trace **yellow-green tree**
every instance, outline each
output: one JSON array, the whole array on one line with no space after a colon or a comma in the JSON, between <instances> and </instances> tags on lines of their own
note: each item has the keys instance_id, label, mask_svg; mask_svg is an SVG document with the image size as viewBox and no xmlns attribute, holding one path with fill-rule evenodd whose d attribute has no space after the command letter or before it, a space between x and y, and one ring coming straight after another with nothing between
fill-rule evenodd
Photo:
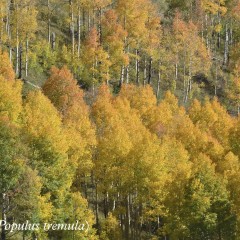
<instances>
[{"instance_id":1,"label":"yellow-green tree","mask_svg":"<svg viewBox=\"0 0 240 240\"><path fill-rule=\"evenodd\" d=\"M98 33L96 28L92 28L83 44L82 56L81 61L82 59L82 73L81 77L86 81L88 85L93 87L93 91L94 90L94 86L98 83L102 83L107 82L110 78L109 72L109 68L111 64L108 53L106 52L100 44L100 37Z\"/></svg>"},{"instance_id":2,"label":"yellow-green tree","mask_svg":"<svg viewBox=\"0 0 240 240\"><path fill-rule=\"evenodd\" d=\"M23 119L24 123L23 129L26 135L27 142L29 146L29 157L31 160L29 163L32 168L37 169L42 179L42 184L43 184L41 192L46 199L49 194L51 203L54 207L53 212L53 220L59 220L64 219L64 210L63 208L66 196L72 184L74 173L71 167L72 164L67 155L68 145L62 125L61 117L49 100L39 91L34 92L30 92L25 100L24 105Z\"/></svg>"},{"instance_id":3,"label":"yellow-green tree","mask_svg":"<svg viewBox=\"0 0 240 240\"><path fill-rule=\"evenodd\" d=\"M90 174L90 171L92 167L92 151L96 144L95 133L95 129L90 119L89 108L86 104L84 100L84 94L77 83L70 71L65 67L60 69L56 68L52 68L50 77L48 78L43 87L44 94L48 97L59 112L61 114L66 135L69 146L68 153L72 165L74 169L77 169L75 183L79 186L81 182L81 178Z\"/></svg>"},{"instance_id":4,"label":"yellow-green tree","mask_svg":"<svg viewBox=\"0 0 240 240\"><path fill-rule=\"evenodd\" d=\"M9 81L13 81L15 78L15 74L13 70L12 65L8 56L8 53L1 50L0 51L0 75L2 75L5 79Z\"/></svg>"},{"instance_id":5,"label":"yellow-green tree","mask_svg":"<svg viewBox=\"0 0 240 240\"><path fill-rule=\"evenodd\" d=\"M119 77L119 73L121 69L121 66L125 66L128 65L128 60L129 62L128 56L124 51L125 46L124 42L126 37L127 37L127 32L123 27L118 21L118 15L117 15L115 10L108 10L104 15L102 22L102 45L109 55L109 60L110 58L111 64L110 71L111 77L117 78Z\"/></svg>"},{"instance_id":6,"label":"yellow-green tree","mask_svg":"<svg viewBox=\"0 0 240 240\"><path fill-rule=\"evenodd\" d=\"M184 101L187 102L189 98L193 88L192 84L192 80L193 76L199 72L208 73L211 65L210 56L205 45L201 39L198 34L198 29L196 25L192 21L188 22L182 21L180 14L177 13L174 19L173 24L174 37L173 40L173 45L177 44L176 55L177 53L176 72L176 79L178 79L178 65L182 64L184 71L183 70L184 93Z\"/></svg>"}]
</instances>

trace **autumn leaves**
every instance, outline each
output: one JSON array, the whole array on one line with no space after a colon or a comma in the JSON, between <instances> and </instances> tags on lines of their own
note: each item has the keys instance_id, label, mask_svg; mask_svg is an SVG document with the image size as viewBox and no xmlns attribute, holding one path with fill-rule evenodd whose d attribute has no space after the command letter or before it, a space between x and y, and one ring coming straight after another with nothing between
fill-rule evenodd
<instances>
[{"instance_id":1,"label":"autumn leaves","mask_svg":"<svg viewBox=\"0 0 240 240\"><path fill-rule=\"evenodd\" d=\"M169 236L173 238L188 238L199 239L199 236L212 238L238 235L239 194L238 187L240 179L238 175L240 150L238 142L239 136L239 120L231 117L216 99L212 101L206 100L202 104L195 99L188 109L179 106L177 98L167 91L164 98L159 104L152 88L148 85L144 86L136 86L124 83L118 95L113 94L110 88L105 84L96 89L96 95L90 94L87 98L78 85L71 72L66 68L53 68L41 91L31 91L22 99L22 83L16 80L7 54L3 53L0 57L2 60L0 64L0 115L1 193L1 211L5 219L14 218L18 222L29 220L41 223L50 222L73 222L77 219L86 219L91 227L88 233L79 232L74 234L77 238L98 239L135 239L151 237ZM28 232L27 235L36 235L40 239L47 239L54 235L66 239L72 236L68 231L46 232ZM185 36L180 34L185 25L178 19L179 42ZM185 32L192 30L190 25Z\"/></svg>"}]
</instances>

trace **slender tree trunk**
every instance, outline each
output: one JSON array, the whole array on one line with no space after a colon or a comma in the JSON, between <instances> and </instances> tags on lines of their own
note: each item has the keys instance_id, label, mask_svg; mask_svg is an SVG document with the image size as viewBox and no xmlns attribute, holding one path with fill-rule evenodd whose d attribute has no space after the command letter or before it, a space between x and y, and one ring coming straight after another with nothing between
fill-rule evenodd
<instances>
[{"instance_id":1,"label":"slender tree trunk","mask_svg":"<svg viewBox=\"0 0 240 240\"><path fill-rule=\"evenodd\" d=\"M96 16L95 9L93 6L92 13L92 18L91 15L89 16L90 20L90 26L89 24L90 28L89 30L94 27L95 27L96 20Z\"/></svg>"},{"instance_id":2,"label":"slender tree trunk","mask_svg":"<svg viewBox=\"0 0 240 240\"><path fill-rule=\"evenodd\" d=\"M19 51L19 77L17 78L22 79L22 55L23 49L22 51L22 47L20 44Z\"/></svg>"},{"instance_id":3,"label":"slender tree trunk","mask_svg":"<svg viewBox=\"0 0 240 240\"><path fill-rule=\"evenodd\" d=\"M157 94L157 100L159 97L160 90L161 76L161 71L160 66L161 68L161 63L159 60L158 73L158 79L157 88L157 92L156 96Z\"/></svg>"},{"instance_id":4,"label":"slender tree trunk","mask_svg":"<svg viewBox=\"0 0 240 240\"><path fill-rule=\"evenodd\" d=\"M29 41L27 36L26 43L26 49L25 64L25 77L28 77L28 57L29 45Z\"/></svg>"},{"instance_id":5,"label":"slender tree trunk","mask_svg":"<svg viewBox=\"0 0 240 240\"><path fill-rule=\"evenodd\" d=\"M92 93L94 97L95 95L95 82L93 80L92 90ZM94 75L94 78L93 79L96 77Z\"/></svg>"},{"instance_id":6,"label":"slender tree trunk","mask_svg":"<svg viewBox=\"0 0 240 240\"><path fill-rule=\"evenodd\" d=\"M209 54L210 52L210 46L208 32L208 16L206 13L205 18L205 23L206 29L205 27L206 35L206 44Z\"/></svg>"},{"instance_id":7,"label":"slender tree trunk","mask_svg":"<svg viewBox=\"0 0 240 240\"><path fill-rule=\"evenodd\" d=\"M217 96L217 92L218 78L218 65L216 60L216 70L215 83L215 92L214 90L215 96Z\"/></svg>"},{"instance_id":8,"label":"slender tree trunk","mask_svg":"<svg viewBox=\"0 0 240 240\"><path fill-rule=\"evenodd\" d=\"M69 0L70 16L71 21L70 24L70 29L72 41L72 56L74 56L75 50L75 35L74 20L74 13L73 8L74 10L73 1L71 0Z\"/></svg>"},{"instance_id":9,"label":"slender tree trunk","mask_svg":"<svg viewBox=\"0 0 240 240\"><path fill-rule=\"evenodd\" d=\"M184 103L187 103L188 99L189 91L189 85L190 81L188 76L188 79L186 89L186 93L184 101Z\"/></svg>"},{"instance_id":10,"label":"slender tree trunk","mask_svg":"<svg viewBox=\"0 0 240 240\"><path fill-rule=\"evenodd\" d=\"M18 24L18 20L17 18L16 31L16 64L15 71L17 78L19 75L19 37ZM18 6L15 7L18 8Z\"/></svg>"},{"instance_id":11,"label":"slender tree trunk","mask_svg":"<svg viewBox=\"0 0 240 240\"><path fill-rule=\"evenodd\" d=\"M9 36L9 26L10 20L9 22L10 16L9 17L10 13L10 7L9 0L6 0L6 19L5 26L5 30L8 36Z\"/></svg>"},{"instance_id":12,"label":"slender tree trunk","mask_svg":"<svg viewBox=\"0 0 240 240\"><path fill-rule=\"evenodd\" d=\"M109 209L108 193L109 192L106 192L104 198L104 214L105 218L107 218Z\"/></svg>"},{"instance_id":13,"label":"slender tree trunk","mask_svg":"<svg viewBox=\"0 0 240 240\"><path fill-rule=\"evenodd\" d=\"M87 179L86 181L87 178L85 174L84 179L84 188L85 198L88 199L88 192Z\"/></svg>"},{"instance_id":14,"label":"slender tree trunk","mask_svg":"<svg viewBox=\"0 0 240 240\"><path fill-rule=\"evenodd\" d=\"M216 35L218 36L217 39L218 37L217 44L218 48L220 48L221 44L221 36L220 32ZM218 24L221 25L221 17L219 13L218 14Z\"/></svg>"},{"instance_id":15,"label":"slender tree trunk","mask_svg":"<svg viewBox=\"0 0 240 240\"><path fill-rule=\"evenodd\" d=\"M19 74L19 43L17 43L16 50L16 64L15 71L17 77ZM17 38L18 40L18 37Z\"/></svg>"},{"instance_id":16,"label":"slender tree trunk","mask_svg":"<svg viewBox=\"0 0 240 240\"><path fill-rule=\"evenodd\" d=\"M148 79L148 84L150 85L151 84L152 76L152 61L153 61L152 57L150 57L149 62L149 66Z\"/></svg>"},{"instance_id":17,"label":"slender tree trunk","mask_svg":"<svg viewBox=\"0 0 240 240\"><path fill-rule=\"evenodd\" d=\"M6 194L4 193L2 193L2 220L6 221ZM1 232L1 240L6 240L6 236L5 227L2 223Z\"/></svg>"},{"instance_id":18,"label":"slender tree trunk","mask_svg":"<svg viewBox=\"0 0 240 240\"><path fill-rule=\"evenodd\" d=\"M129 239L130 227L131 218L130 213L130 199L129 195L128 195L125 200L126 215L125 222L125 239L127 240Z\"/></svg>"},{"instance_id":19,"label":"slender tree trunk","mask_svg":"<svg viewBox=\"0 0 240 240\"><path fill-rule=\"evenodd\" d=\"M116 209L116 201L114 197L113 202L112 212L113 211Z\"/></svg>"},{"instance_id":20,"label":"slender tree trunk","mask_svg":"<svg viewBox=\"0 0 240 240\"><path fill-rule=\"evenodd\" d=\"M142 221L141 219L139 226L138 240L139 239L141 239L142 229L142 224L143 226ZM139 207L139 217L143 216L142 215L142 211L143 207L142 202L140 202Z\"/></svg>"},{"instance_id":21,"label":"slender tree trunk","mask_svg":"<svg viewBox=\"0 0 240 240\"><path fill-rule=\"evenodd\" d=\"M10 45L9 47L9 59L12 64L12 49Z\"/></svg>"},{"instance_id":22,"label":"slender tree trunk","mask_svg":"<svg viewBox=\"0 0 240 240\"><path fill-rule=\"evenodd\" d=\"M214 46L215 48L216 43L215 42L215 38L216 32L214 30L215 25L214 24L214 17L212 16L210 17L211 23L211 29L210 27L211 31L210 46L210 51L213 51Z\"/></svg>"},{"instance_id":23,"label":"slender tree trunk","mask_svg":"<svg viewBox=\"0 0 240 240\"><path fill-rule=\"evenodd\" d=\"M186 64L184 60L183 74L184 83L183 90L183 103L185 100L185 98L186 94L185 96L186 92Z\"/></svg>"},{"instance_id":24,"label":"slender tree trunk","mask_svg":"<svg viewBox=\"0 0 240 240\"><path fill-rule=\"evenodd\" d=\"M6 2L7 8L6 6L7 11L6 16L7 14L6 23L6 30L8 38L9 44L9 57L11 64L12 62L12 53L11 40L11 36L10 21L11 14L10 5L10 1L8 0L6 0Z\"/></svg>"},{"instance_id":25,"label":"slender tree trunk","mask_svg":"<svg viewBox=\"0 0 240 240\"><path fill-rule=\"evenodd\" d=\"M109 71L108 69L107 74L106 84L109 85Z\"/></svg>"},{"instance_id":26,"label":"slender tree trunk","mask_svg":"<svg viewBox=\"0 0 240 240\"><path fill-rule=\"evenodd\" d=\"M185 103L187 103L189 96L190 93L192 89L192 61L190 57L189 66L189 73L187 86L186 93Z\"/></svg>"},{"instance_id":27,"label":"slender tree trunk","mask_svg":"<svg viewBox=\"0 0 240 240\"><path fill-rule=\"evenodd\" d=\"M175 68L175 79L177 82L178 78L178 63L176 61Z\"/></svg>"},{"instance_id":28,"label":"slender tree trunk","mask_svg":"<svg viewBox=\"0 0 240 240\"><path fill-rule=\"evenodd\" d=\"M88 10L88 33L90 31L91 27L91 17L90 10ZM94 14L94 8L93 10L93 16Z\"/></svg>"},{"instance_id":29,"label":"slender tree trunk","mask_svg":"<svg viewBox=\"0 0 240 240\"><path fill-rule=\"evenodd\" d=\"M139 84L139 51L137 48L136 53L136 82L138 86Z\"/></svg>"},{"instance_id":30,"label":"slender tree trunk","mask_svg":"<svg viewBox=\"0 0 240 240\"><path fill-rule=\"evenodd\" d=\"M50 0L47 0L48 14L48 39L49 45L51 42L51 15L50 4Z\"/></svg>"},{"instance_id":31,"label":"slender tree trunk","mask_svg":"<svg viewBox=\"0 0 240 240\"><path fill-rule=\"evenodd\" d=\"M96 221L97 229L99 229L99 212L98 197L98 186L96 182L95 187L96 185L95 200L95 211Z\"/></svg>"},{"instance_id":32,"label":"slender tree trunk","mask_svg":"<svg viewBox=\"0 0 240 240\"><path fill-rule=\"evenodd\" d=\"M83 32L82 33L85 40L86 34L86 11L84 8L82 11L82 17L83 29L82 27Z\"/></svg>"},{"instance_id":33,"label":"slender tree trunk","mask_svg":"<svg viewBox=\"0 0 240 240\"><path fill-rule=\"evenodd\" d=\"M120 214L120 221L121 231L123 234L124 230L124 223L123 214Z\"/></svg>"},{"instance_id":34,"label":"slender tree trunk","mask_svg":"<svg viewBox=\"0 0 240 240\"><path fill-rule=\"evenodd\" d=\"M129 84L129 65L127 65L126 68L126 83Z\"/></svg>"},{"instance_id":35,"label":"slender tree trunk","mask_svg":"<svg viewBox=\"0 0 240 240\"><path fill-rule=\"evenodd\" d=\"M120 84L119 82L120 87L121 87L124 81L124 76L125 68L123 65L121 68L120 80Z\"/></svg>"},{"instance_id":36,"label":"slender tree trunk","mask_svg":"<svg viewBox=\"0 0 240 240\"><path fill-rule=\"evenodd\" d=\"M226 24L225 35L225 40L224 55L224 65L226 66L228 63L229 49L229 37L228 28L228 24Z\"/></svg>"},{"instance_id":37,"label":"slender tree trunk","mask_svg":"<svg viewBox=\"0 0 240 240\"><path fill-rule=\"evenodd\" d=\"M95 67L98 67L96 65L97 61L95 58L95 62L91 65L93 66L92 79L92 93L94 97L95 93L95 81L94 83L95 79Z\"/></svg>"},{"instance_id":38,"label":"slender tree trunk","mask_svg":"<svg viewBox=\"0 0 240 240\"><path fill-rule=\"evenodd\" d=\"M147 77L147 61L145 56L144 63L144 76L143 85L145 86L146 85Z\"/></svg>"},{"instance_id":39,"label":"slender tree trunk","mask_svg":"<svg viewBox=\"0 0 240 240\"><path fill-rule=\"evenodd\" d=\"M81 9L79 5L78 10L78 59L80 57L80 53L81 43Z\"/></svg>"},{"instance_id":40,"label":"slender tree trunk","mask_svg":"<svg viewBox=\"0 0 240 240\"><path fill-rule=\"evenodd\" d=\"M53 51L55 50L56 46L56 35L53 31L51 35L52 36L51 39L51 47Z\"/></svg>"},{"instance_id":41,"label":"slender tree trunk","mask_svg":"<svg viewBox=\"0 0 240 240\"><path fill-rule=\"evenodd\" d=\"M103 8L99 7L98 12L99 17L98 24L98 32L100 41L100 45L102 45L102 9Z\"/></svg>"},{"instance_id":42,"label":"slender tree trunk","mask_svg":"<svg viewBox=\"0 0 240 240\"><path fill-rule=\"evenodd\" d=\"M229 36L229 44L232 45L233 45L234 41L233 36L233 21L231 17L230 23Z\"/></svg>"},{"instance_id":43,"label":"slender tree trunk","mask_svg":"<svg viewBox=\"0 0 240 240\"><path fill-rule=\"evenodd\" d=\"M201 37L203 43L204 41L204 19L202 15L201 20Z\"/></svg>"},{"instance_id":44,"label":"slender tree trunk","mask_svg":"<svg viewBox=\"0 0 240 240\"><path fill-rule=\"evenodd\" d=\"M192 58L190 58L189 74L189 92L191 92L192 88Z\"/></svg>"},{"instance_id":45,"label":"slender tree trunk","mask_svg":"<svg viewBox=\"0 0 240 240\"><path fill-rule=\"evenodd\" d=\"M135 234L134 239L139 239L138 236L138 229L139 231L138 227L139 215L139 206L137 206L135 212Z\"/></svg>"},{"instance_id":46,"label":"slender tree trunk","mask_svg":"<svg viewBox=\"0 0 240 240\"><path fill-rule=\"evenodd\" d=\"M124 81L125 68L123 65L121 68L120 85L119 83L120 87L121 87ZM124 48L123 52L125 53L126 52L127 42L127 38L125 35L124 42ZM125 31L126 27L126 17L124 14L124 27L123 25Z\"/></svg>"},{"instance_id":47,"label":"slender tree trunk","mask_svg":"<svg viewBox=\"0 0 240 240\"><path fill-rule=\"evenodd\" d=\"M126 67L126 83L129 84L129 71L131 64L130 66L130 61L129 63ZM129 44L126 51L127 55L129 55L130 51L130 49ZM127 38L126 40L126 45L127 43Z\"/></svg>"}]
</instances>

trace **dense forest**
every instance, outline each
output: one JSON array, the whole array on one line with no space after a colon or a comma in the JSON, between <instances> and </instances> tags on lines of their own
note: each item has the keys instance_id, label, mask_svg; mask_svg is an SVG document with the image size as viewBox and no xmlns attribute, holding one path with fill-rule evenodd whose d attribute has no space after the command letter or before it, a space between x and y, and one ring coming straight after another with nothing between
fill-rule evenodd
<instances>
[{"instance_id":1,"label":"dense forest","mask_svg":"<svg viewBox=\"0 0 240 240\"><path fill-rule=\"evenodd\" d=\"M155 240L240 240L240 117L240 16L240 0L67 0L0 0L0 182L1 240ZM22 229L13 231L4 224L49 223L73 224L77 221L88 223L87 231L55 229Z\"/></svg>"}]
</instances>

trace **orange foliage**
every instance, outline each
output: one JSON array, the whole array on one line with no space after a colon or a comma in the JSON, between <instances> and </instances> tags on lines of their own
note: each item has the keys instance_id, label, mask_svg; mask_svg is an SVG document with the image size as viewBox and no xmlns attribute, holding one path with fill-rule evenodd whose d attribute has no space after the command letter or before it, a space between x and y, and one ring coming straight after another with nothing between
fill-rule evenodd
<instances>
[{"instance_id":1,"label":"orange foliage","mask_svg":"<svg viewBox=\"0 0 240 240\"><path fill-rule=\"evenodd\" d=\"M50 76L43 87L44 92L52 102L62 115L65 127L67 139L69 143L70 147L68 152L71 159L75 167L81 167L81 172L85 172L91 168L91 149L95 144L95 130L89 118L89 110L84 100L84 96L83 92L79 87L76 81L70 71L69 71L66 66L61 69L55 68L57 67L52 68Z\"/></svg>"},{"instance_id":2,"label":"orange foliage","mask_svg":"<svg viewBox=\"0 0 240 240\"><path fill-rule=\"evenodd\" d=\"M53 103L58 110L64 115L68 109L70 107L76 102L83 103L83 91L78 87L77 82L73 77L72 73L68 70L66 66L62 67L64 68L59 69L55 67L54 66L51 70L51 74L49 78L45 83L43 87L44 92L49 98Z\"/></svg>"}]
</instances>

